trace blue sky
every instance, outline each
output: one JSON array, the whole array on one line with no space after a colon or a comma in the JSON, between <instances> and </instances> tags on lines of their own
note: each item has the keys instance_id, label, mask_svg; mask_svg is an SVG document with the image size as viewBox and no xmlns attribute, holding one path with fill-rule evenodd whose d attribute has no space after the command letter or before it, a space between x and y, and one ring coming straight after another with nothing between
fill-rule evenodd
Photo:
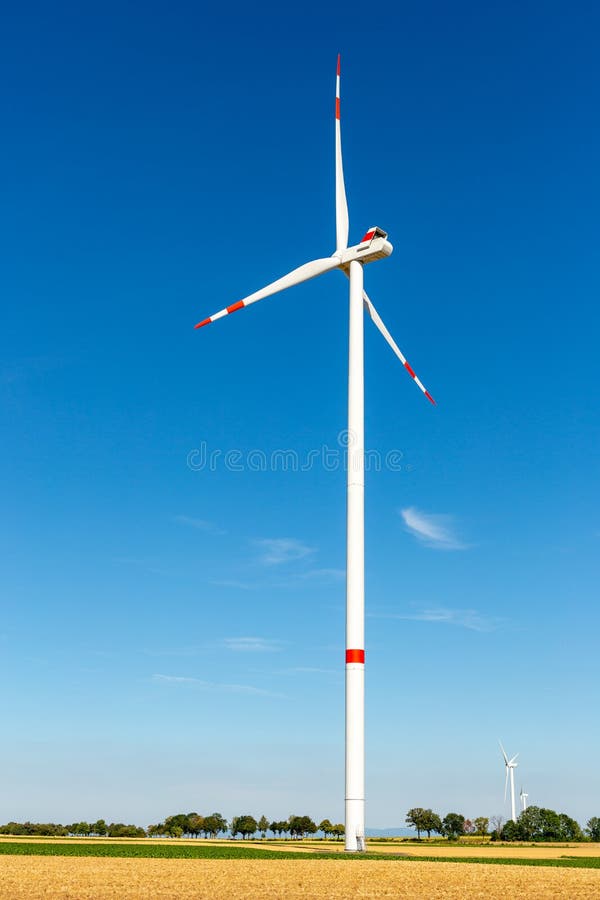
<instances>
[{"instance_id":1,"label":"blue sky","mask_svg":"<svg viewBox=\"0 0 600 900\"><path fill-rule=\"evenodd\" d=\"M375 223L389 231L395 254L366 272L366 287L393 335L439 404L426 403L369 321L365 322L367 447L396 462L367 474L367 825L399 825L416 804L473 816L507 813L498 736L520 763L515 776L533 803L567 811L582 821L599 813L597 674L599 518L598 512L599 80L597 62L598 7L590 3L422 3L370 9L358 4L297 9L233 4L207 13L192 3L22 5L4 13L0 55L2 216L0 220L3 613L1 622L3 821L98 818L150 823L179 810L343 818L344 471L323 461L325 449L336 450L346 419L347 284L333 272L196 333L192 324L334 246L333 99L336 54L342 52L343 142L352 242ZM281 449L297 452L300 471L254 471L250 463ZM203 452L221 451L213 467L199 465ZM239 451L237 468L225 465L226 451Z\"/></svg>"}]
</instances>

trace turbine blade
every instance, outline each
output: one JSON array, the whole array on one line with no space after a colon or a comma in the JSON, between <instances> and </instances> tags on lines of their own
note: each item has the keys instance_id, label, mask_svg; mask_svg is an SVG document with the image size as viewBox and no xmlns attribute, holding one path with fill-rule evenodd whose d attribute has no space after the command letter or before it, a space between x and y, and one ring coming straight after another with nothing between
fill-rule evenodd
<instances>
[{"instance_id":1,"label":"turbine blade","mask_svg":"<svg viewBox=\"0 0 600 900\"><path fill-rule=\"evenodd\" d=\"M414 371L398 347L373 305L365 291L363 295L364 304L372 320L403 365L421 390L432 404L436 405L434 399L416 375Z\"/></svg>"},{"instance_id":2,"label":"turbine blade","mask_svg":"<svg viewBox=\"0 0 600 900\"><path fill-rule=\"evenodd\" d=\"M500 741L499 740L499 744L501 748L501 749L504 759L506 765L508 765L509 761L506 753Z\"/></svg>"},{"instance_id":3,"label":"turbine blade","mask_svg":"<svg viewBox=\"0 0 600 900\"><path fill-rule=\"evenodd\" d=\"M197 329L240 309L278 292L322 274L339 266L339 260L333 256L309 262L297 268L291 272L256 292L201 321L194 326Z\"/></svg>"},{"instance_id":4,"label":"turbine blade","mask_svg":"<svg viewBox=\"0 0 600 900\"><path fill-rule=\"evenodd\" d=\"M515 765L513 766L519 765L514 762L517 758L519 754L518 752L509 762L509 765Z\"/></svg>"},{"instance_id":5,"label":"turbine blade","mask_svg":"<svg viewBox=\"0 0 600 900\"><path fill-rule=\"evenodd\" d=\"M336 253L346 249L348 245L349 219L344 180L342 159L341 136L340 103L340 55L338 54L337 64L336 85L335 120L335 186L336 208Z\"/></svg>"}]
</instances>

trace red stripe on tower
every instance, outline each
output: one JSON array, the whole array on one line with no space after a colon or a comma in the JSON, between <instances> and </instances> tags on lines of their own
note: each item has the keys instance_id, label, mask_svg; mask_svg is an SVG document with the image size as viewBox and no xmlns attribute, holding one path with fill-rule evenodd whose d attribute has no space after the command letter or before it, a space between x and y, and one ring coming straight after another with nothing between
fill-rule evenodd
<instances>
[{"instance_id":1,"label":"red stripe on tower","mask_svg":"<svg viewBox=\"0 0 600 900\"><path fill-rule=\"evenodd\" d=\"M346 649L346 663L358 663L365 664L365 651L361 649Z\"/></svg>"}]
</instances>

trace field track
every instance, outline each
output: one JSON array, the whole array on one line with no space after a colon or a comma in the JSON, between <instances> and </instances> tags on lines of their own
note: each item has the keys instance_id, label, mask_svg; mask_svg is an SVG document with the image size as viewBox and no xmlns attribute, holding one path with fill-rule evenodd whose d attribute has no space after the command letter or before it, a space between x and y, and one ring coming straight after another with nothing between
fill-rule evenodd
<instances>
[{"instance_id":1,"label":"field track","mask_svg":"<svg viewBox=\"0 0 600 900\"><path fill-rule=\"evenodd\" d=\"M466 900L470 898L505 900L509 898L583 900L597 900L600 896L600 871L591 869L562 869L551 867L476 865L436 862L409 862L322 860L160 859L44 857L7 855L0 858L0 900L165 900L295 900L300 897L321 900L348 900L349 895L355 898L395 898L399 900Z\"/></svg>"}]
</instances>

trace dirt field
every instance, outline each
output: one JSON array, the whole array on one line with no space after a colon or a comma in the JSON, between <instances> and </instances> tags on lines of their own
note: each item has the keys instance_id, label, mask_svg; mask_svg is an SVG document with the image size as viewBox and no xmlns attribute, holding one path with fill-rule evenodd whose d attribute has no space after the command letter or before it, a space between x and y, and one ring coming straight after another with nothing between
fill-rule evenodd
<instances>
[{"instance_id":1,"label":"dirt field","mask_svg":"<svg viewBox=\"0 0 600 900\"><path fill-rule=\"evenodd\" d=\"M600 897L600 870L418 862L290 860L184 860L2 856L0 860L0 900L143 900L295 900L300 897L321 900L348 900L349 896L360 898L394 898L398 900L468 900L473 897L488 900L512 898L582 900Z\"/></svg>"}]
</instances>

